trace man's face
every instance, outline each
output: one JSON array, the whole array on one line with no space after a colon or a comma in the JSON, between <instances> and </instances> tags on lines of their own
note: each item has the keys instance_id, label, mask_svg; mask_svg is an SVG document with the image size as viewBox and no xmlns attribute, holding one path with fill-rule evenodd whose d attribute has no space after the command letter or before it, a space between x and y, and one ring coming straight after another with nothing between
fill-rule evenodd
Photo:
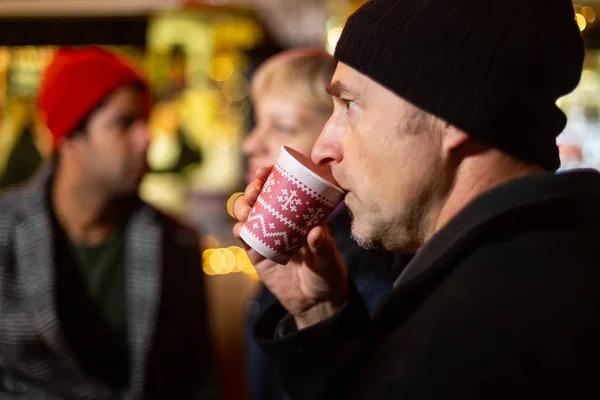
<instances>
[{"instance_id":1,"label":"man's face","mask_svg":"<svg viewBox=\"0 0 600 400\"><path fill-rule=\"evenodd\" d=\"M340 186L348 192L344 201L353 216L352 233L359 244L366 247L382 245L389 250L414 252L422 245L425 227L433 217L429 211L438 193L448 187L444 183L441 126L439 122L364 75L344 64L339 62L329 90L334 97L335 107L334 112L324 128L312 151L313 162L331 166L333 174Z\"/></svg>"},{"instance_id":2,"label":"man's face","mask_svg":"<svg viewBox=\"0 0 600 400\"><path fill-rule=\"evenodd\" d=\"M73 152L87 179L114 195L126 195L136 192L143 177L147 171L147 161L146 156L149 143L149 134L144 111L144 99L141 91L133 87L121 87L112 93L101 107L91 115L84 135L73 138L78 143L73 143Z\"/></svg>"}]
</instances>

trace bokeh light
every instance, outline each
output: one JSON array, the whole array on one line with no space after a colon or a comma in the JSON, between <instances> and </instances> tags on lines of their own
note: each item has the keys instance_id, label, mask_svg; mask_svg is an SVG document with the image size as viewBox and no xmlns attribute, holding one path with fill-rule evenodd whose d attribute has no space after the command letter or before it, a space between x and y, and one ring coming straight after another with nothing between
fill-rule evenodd
<instances>
[{"instance_id":1,"label":"bokeh light","mask_svg":"<svg viewBox=\"0 0 600 400\"><path fill-rule=\"evenodd\" d=\"M203 271L208 275L216 275L216 274L213 270L210 263L210 258L212 254L215 250L213 249L209 249L205 251L204 251L202 255L202 261Z\"/></svg>"},{"instance_id":2,"label":"bokeh light","mask_svg":"<svg viewBox=\"0 0 600 400\"><path fill-rule=\"evenodd\" d=\"M580 31L584 31L587 25L587 23L586 19L582 14L578 13L576 13L576 21L579 27Z\"/></svg>"},{"instance_id":3,"label":"bokeh light","mask_svg":"<svg viewBox=\"0 0 600 400\"><path fill-rule=\"evenodd\" d=\"M596 20L597 16L595 9L589 6L584 6L581 11L581 13L587 21L587 22L592 23Z\"/></svg>"},{"instance_id":4,"label":"bokeh light","mask_svg":"<svg viewBox=\"0 0 600 400\"><path fill-rule=\"evenodd\" d=\"M222 91L225 98L233 102L238 102L243 100L247 98L249 93L250 87L249 83L246 77L242 75L236 74L222 84Z\"/></svg>"},{"instance_id":5,"label":"bokeh light","mask_svg":"<svg viewBox=\"0 0 600 400\"><path fill-rule=\"evenodd\" d=\"M343 29L342 27L336 27L331 29L330 29L327 35L327 50L329 53L333 53L341 36Z\"/></svg>"},{"instance_id":6,"label":"bokeh light","mask_svg":"<svg viewBox=\"0 0 600 400\"><path fill-rule=\"evenodd\" d=\"M249 259L244 249L236 246L230 246L232 247L224 248L208 249L203 252L202 259L202 266L203 270L206 274L211 276L218 275L226 275L234 273L243 273L253 277L257 277L256 271Z\"/></svg>"},{"instance_id":7,"label":"bokeh light","mask_svg":"<svg viewBox=\"0 0 600 400\"><path fill-rule=\"evenodd\" d=\"M211 64L210 73L210 77L214 80L218 82L222 82L227 80L233 75L234 71L234 66L232 60L228 57L222 56L214 59Z\"/></svg>"},{"instance_id":8,"label":"bokeh light","mask_svg":"<svg viewBox=\"0 0 600 400\"><path fill-rule=\"evenodd\" d=\"M212 270L217 274L222 274L224 271L226 267L226 263L227 261L221 249L216 249L216 250L212 252L211 256L209 258L209 263L210 265Z\"/></svg>"}]
</instances>

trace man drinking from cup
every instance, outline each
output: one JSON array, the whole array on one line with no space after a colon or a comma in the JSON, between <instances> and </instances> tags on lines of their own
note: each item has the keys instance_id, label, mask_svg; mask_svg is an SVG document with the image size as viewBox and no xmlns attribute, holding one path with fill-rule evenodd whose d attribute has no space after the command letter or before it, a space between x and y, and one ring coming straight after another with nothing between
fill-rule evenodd
<instances>
[{"instance_id":1,"label":"man drinking from cup","mask_svg":"<svg viewBox=\"0 0 600 400\"><path fill-rule=\"evenodd\" d=\"M372 321L348 279L327 230L317 226L309 232L307 244L285 268L247 250L262 280L280 301L261 315L254 328L255 339L282 378L292 398L421 399L591 398L599 396L600 352L600 247L596 244L600 233L600 177L597 172L583 171L555 174L559 162L556 138L567 122L555 101L575 88L581 76L584 51L571 0L370 0L349 19L336 50L337 68L328 90L334 97L335 109L311 153L315 164L330 166L337 182L346 192L345 203L353 215L353 234L364 247L381 246L396 252L418 252L395 283L395 289ZM235 216L244 222L270 170L264 168L235 205Z\"/></svg>"}]
</instances>

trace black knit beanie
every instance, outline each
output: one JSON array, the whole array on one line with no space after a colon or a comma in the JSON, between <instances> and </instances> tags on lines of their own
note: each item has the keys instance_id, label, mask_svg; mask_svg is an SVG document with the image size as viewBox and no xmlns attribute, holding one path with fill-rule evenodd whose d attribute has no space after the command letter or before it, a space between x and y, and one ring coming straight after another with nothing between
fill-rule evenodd
<instances>
[{"instance_id":1,"label":"black knit beanie","mask_svg":"<svg viewBox=\"0 0 600 400\"><path fill-rule=\"evenodd\" d=\"M576 88L581 75L584 55L583 42L576 21L571 0L370 0L349 18L336 49L335 58L366 75L422 109L439 117L485 143L523 160L542 166L548 170L556 170L560 164L555 138L565 127L566 117L556 105L556 100Z\"/></svg>"}]
</instances>

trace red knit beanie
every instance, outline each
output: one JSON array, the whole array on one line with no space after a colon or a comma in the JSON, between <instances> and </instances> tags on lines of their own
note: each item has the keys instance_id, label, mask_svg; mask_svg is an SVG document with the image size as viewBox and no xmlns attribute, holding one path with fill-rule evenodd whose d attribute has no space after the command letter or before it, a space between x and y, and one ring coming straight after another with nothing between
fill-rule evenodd
<instances>
[{"instance_id":1,"label":"red knit beanie","mask_svg":"<svg viewBox=\"0 0 600 400\"><path fill-rule=\"evenodd\" d=\"M61 49L46 70L42 78L38 101L39 107L46 124L52 135L54 148L62 138L71 134L97 105L119 87L126 85L140 85L143 89L146 101L145 114L149 112L150 95L146 82L143 77L124 61L111 52L98 47L88 47L81 49Z\"/></svg>"}]
</instances>

